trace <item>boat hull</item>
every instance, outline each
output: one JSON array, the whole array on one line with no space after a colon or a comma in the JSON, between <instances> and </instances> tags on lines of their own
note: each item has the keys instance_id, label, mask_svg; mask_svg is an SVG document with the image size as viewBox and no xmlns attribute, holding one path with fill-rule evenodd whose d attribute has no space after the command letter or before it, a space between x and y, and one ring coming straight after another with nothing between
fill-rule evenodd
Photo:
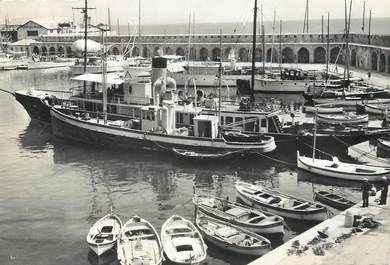
<instances>
[{"instance_id":1,"label":"boat hull","mask_svg":"<svg viewBox=\"0 0 390 265\"><path fill-rule=\"evenodd\" d=\"M255 83L254 92L261 93L304 93L308 89L310 82L311 81L305 80L286 80L268 79L262 80L264 79L255 79Z\"/></svg>"},{"instance_id":2,"label":"boat hull","mask_svg":"<svg viewBox=\"0 0 390 265\"><path fill-rule=\"evenodd\" d=\"M319 201L336 209L343 210L345 210L353 206L354 205L351 201L351 204L344 204L330 199L325 196L324 196L318 192L315 192L315 199Z\"/></svg>"},{"instance_id":3,"label":"boat hull","mask_svg":"<svg viewBox=\"0 0 390 265\"><path fill-rule=\"evenodd\" d=\"M156 133L149 133L142 131L134 130L93 123L77 119L64 114L55 109L51 109L51 122L54 135L80 142L84 142L90 144L112 148L129 149L145 149L143 148L170 151L174 148L182 148L190 150L208 150L212 151L225 150L240 150L245 148L244 144L236 143L227 143L220 139L211 140L206 138L174 136ZM267 153L275 150L276 146L272 137L263 144L255 144L244 150L248 152L254 152Z\"/></svg>"},{"instance_id":4,"label":"boat hull","mask_svg":"<svg viewBox=\"0 0 390 265\"><path fill-rule=\"evenodd\" d=\"M16 99L25 109L29 115L31 119L40 121L45 122L50 122L51 118L50 113L50 108L40 97L32 95L28 95L25 91L16 91L14 94Z\"/></svg>"},{"instance_id":5,"label":"boat hull","mask_svg":"<svg viewBox=\"0 0 390 265\"><path fill-rule=\"evenodd\" d=\"M390 154L390 141L383 139L377 139L377 147L386 152L389 152Z\"/></svg>"},{"instance_id":6,"label":"boat hull","mask_svg":"<svg viewBox=\"0 0 390 265\"><path fill-rule=\"evenodd\" d=\"M88 244L90 249L98 256L102 255L113 248L115 246L116 242L115 242L103 245L90 244L92 243L90 243Z\"/></svg>"},{"instance_id":7,"label":"boat hull","mask_svg":"<svg viewBox=\"0 0 390 265\"><path fill-rule=\"evenodd\" d=\"M324 115L318 115L318 122L326 123L331 124L352 124L367 123L368 121L368 116L367 114L365 115L361 115L354 117L349 118L345 117L346 118L342 117L338 118L336 117Z\"/></svg>"}]
</instances>

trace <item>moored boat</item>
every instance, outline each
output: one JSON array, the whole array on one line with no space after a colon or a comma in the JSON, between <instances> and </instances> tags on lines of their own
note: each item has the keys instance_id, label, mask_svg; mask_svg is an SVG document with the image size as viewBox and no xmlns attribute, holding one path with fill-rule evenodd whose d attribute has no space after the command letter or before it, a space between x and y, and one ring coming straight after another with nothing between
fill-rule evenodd
<instances>
[{"instance_id":1,"label":"moored boat","mask_svg":"<svg viewBox=\"0 0 390 265\"><path fill-rule=\"evenodd\" d=\"M225 250L243 255L262 256L271 250L271 242L267 239L255 233L233 225L229 223L218 220L202 214L198 214L196 217L196 224L205 239L209 242Z\"/></svg>"},{"instance_id":2,"label":"moored boat","mask_svg":"<svg viewBox=\"0 0 390 265\"><path fill-rule=\"evenodd\" d=\"M388 111L390 112L390 105L386 105L378 104L375 105L371 104L367 104L361 103L359 104L360 108L364 109L365 112L371 114L385 114L387 110Z\"/></svg>"},{"instance_id":3,"label":"moored boat","mask_svg":"<svg viewBox=\"0 0 390 265\"><path fill-rule=\"evenodd\" d=\"M120 265L141 264L157 265L162 263L163 259L163 252L161 240L155 228L146 220L137 216L134 216L123 225L118 241L117 250L117 257Z\"/></svg>"},{"instance_id":4,"label":"moored boat","mask_svg":"<svg viewBox=\"0 0 390 265\"><path fill-rule=\"evenodd\" d=\"M377 141L377 147L382 150L386 152L390 152L390 140L386 140L385 138L378 138Z\"/></svg>"},{"instance_id":5,"label":"moored boat","mask_svg":"<svg viewBox=\"0 0 390 265\"><path fill-rule=\"evenodd\" d=\"M323 114L336 113L340 113L344 111L345 110L341 107L334 106L328 105L319 105L317 106L304 106L303 108L304 112L315 113Z\"/></svg>"},{"instance_id":6,"label":"moored boat","mask_svg":"<svg viewBox=\"0 0 390 265\"><path fill-rule=\"evenodd\" d=\"M331 193L327 191L317 191L315 192L314 193L315 197L314 198L319 201L334 208L341 210L345 210L357 204L341 196Z\"/></svg>"},{"instance_id":7,"label":"moored boat","mask_svg":"<svg viewBox=\"0 0 390 265\"><path fill-rule=\"evenodd\" d=\"M322 221L327 219L327 210L324 206L315 203L273 190L261 186L243 182L237 182L235 187L239 198L246 204L259 209L265 210L283 217L300 220L313 221Z\"/></svg>"},{"instance_id":8,"label":"moored boat","mask_svg":"<svg viewBox=\"0 0 390 265\"><path fill-rule=\"evenodd\" d=\"M206 215L229 223L251 231L262 234L271 234L284 233L284 221L282 217L266 212L261 211L250 207L216 197L200 195L195 195L193 199L196 209Z\"/></svg>"},{"instance_id":9,"label":"moored boat","mask_svg":"<svg viewBox=\"0 0 390 265\"><path fill-rule=\"evenodd\" d=\"M175 264L202 264L206 260L207 254L207 247L200 233L193 223L178 215L174 215L169 218L166 221L162 226L161 231L161 238L164 251L167 258Z\"/></svg>"},{"instance_id":10,"label":"moored boat","mask_svg":"<svg viewBox=\"0 0 390 265\"><path fill-rule=\"evenodd\" d=\"M317 174L333 178L346 179L346 180L363 181L364 178L366 178L370 181L380 181L382 177L390 175L390 167L381 167L349 163L340 162L337 157L333 157L333 160L321 159L301 156L298 150L297 155L297 164L298 168Z\"/></svg>"},{"instance_id":11,"label":"moored boat","mask_svg":"<svg viewBox=\"0 0 390 265\"><path fill-rule=\"evenodd\" d=\"M368 104L386 104L390 103L390 98L381 98L367 99L363 99L359 97L341 97L339 98L314 98L313 101L316 104L335 104L343 106L355 106L359 103L364 102Z\"/></svg>"},{"instance_id":12,"label":"moored boat","mask_svg":"<svg viewBox=\"0 0 390 265\"><path fill-rule=\"evenodd\" d=\"M368 116L367 114L357 115L350 114L338 115L330 115L318 114L317 117L318 122L326 123L331 124L352 124L367 123L368 121Z\"/></svg>"},{"instance_id":13,"label":"moored boat","mask_svg":"<svg viewBox=\"0 0 390 265\"><path fill-rule=\"evenodd\" d=\"M90 229L87 235L86 240L89 246L89 248L99 256L106 252L114 247L116 243L122 227L122 222L119 217L113 214L108 214L97 221Z\"/></svg>"}]
</instances>

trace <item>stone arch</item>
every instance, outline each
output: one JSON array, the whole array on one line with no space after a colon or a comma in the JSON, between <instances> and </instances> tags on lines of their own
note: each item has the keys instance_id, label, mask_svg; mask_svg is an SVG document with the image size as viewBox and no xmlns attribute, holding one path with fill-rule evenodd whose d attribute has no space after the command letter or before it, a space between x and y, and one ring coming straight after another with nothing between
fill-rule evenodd
<instances>
[{"instance_id":1,"label":"stone arch","mask_svg":"<svg viewBox=\"0 0 390 265\"><path fill-rule=\"evenodd\" d=\"M382 54L380 55L379 66L379 72L384 72L386 71L385 67L386 69L386 58L384 54Z\"/></svg>"},{"instance_id":2,"label":"stone arch","mask_svg":"<svg viewBox=\"0 0 390 265\"><path fill-rule=\"evenodd\" d=\"M183 48L182 47L178 47L176 50L176 55L180 56L184 56L185 54L185 52Z\"/></svg>"},{"instance_id":3,"label":"stone arch","mask_svg":"<svg viewBox=\"0 0 390 265\"><path fill-rule=\"evenodd\" d=\"M47 50L46 46L42 46L44 47L41 47L41 54L44 56L48 55L47 54Z\"/></svg>"},{"instance_id":4,"label":"stone arch","mask_svg":"<svg viewBox=\"0 0 390 265\"><path fill-rule=\"evenodd\" d=\"M248 62L249 60L249 54L247 49L245 48L241 48L239 51L239 60L243 62Z\"/></svg>"},{"instance_id":5,"label":"stone arch","mask_svg":"<svg viewBox=\"0 0 390 265\"><path fill-rule=\"evenodd\" d=\"M212 60L215 61L219 61L220 59L221 54L221 50L220 49L216 47L216 49L215 47L212 51Z\"/></svg>"},{"instance_id":6,"label":"stone arch","mask_svg":"<svg viewBox=\"0 0 390 265\"><path fill-rule=\"evenodd\" d=\"M343 54L340 49L340 47L335 47L330 50L330 63L335 64L333 63L343 64L344 62Z\"/></svg>"},{"instance_id":7,"label":"stone arch","mask_svg":"<svg viewBox=\"0 0 390 265\"><path fill-rule=\"evenodd\" d=\"M64 47L63 46L59 46L58 49L58 55L60 56L64 56L65 52Z\"/></svg>"},{"instance_id":8,"label":"stone arch","mask_svg":"<svg viewBox=\"0 0 390 265\"><path fill-rule=\"evenodd\" d=\"M373 52L371 58L371 70L377 71L378 69L377 62L378 64L378 56L376 52Z\"/></svg>"},{"instance_id":9,"label":"stone arch","mask_svg":"<svg viewBox=\"0 0 390 265\"><path fill-rule=\"evenodd\" d=\"M193 47L191 47L190 50L190 59L192 60L196 60L196 52L197 52L195 48Z\"/></svg>"},{"instance_id":10,"label":"stone arch","mask_svg":"<svg viewBox=\"0 0 390 265\"><path fill-rule=\"evenodd\" d=\"M278 62L278 56L277 52L275 48L269 48L267 51L266 61L269 62L271 62L271 56L272 58L272 62Z\"/></svg>"},{"instance_id":11,"label":"stone arch","mask_svg":"<svg viewBox=\"0 0 390 265\"><path fill-rule=\"evenodd\" d=\"M314 63L326 63L326 50L322 47L317 47L316 49L315 47L314 54Z\"/></svg>"},{"instance_id":12,"label":"stone arch","mask_svg":"<svg viewBox=\"0 0 390 265\"><path fill-rule=\"evenodd\" d=\"M35 46L33 48L33 54L38 54L36 55L40 54L39 47Z\"/></svg>"},{"instance_id":13,"label":"stone arch","mask_svg":"<svg viewBox=\"0 0 390 265\"><path fill-rule=\"evenodd\" d=\"M209 53L208 49L203 47L202 49L201 47L199 54L200 60L204 61L208 60L209 54Z\"/></svg>"},{"instance_id":14,"label":"stone arch","mask_svg":"<svg viewBox=\"0 0 390 265\"><path fill-rule=\"evenodd\" d=\"M262 60L262 49L260 48L255 48L255 61L257 62L261 62Z\"/></svg>"},{"instance_id":15,"label":"stone arch","mask_svg":"<svg viewBox=\"0 0 390 265\"><path fill-rule=\"evenodd\" d=\"M282 63L293 63L295 60L294 52L293 51L290 47L287 47L282 50Z\"/></svg>"},{"instance_id":16,"label":"stone arch","mask_svg":"<svg viewBox=\"0 0 390 265\"><path fill-rule=\"evenodd\" d=\"M172 48L168 47L166 47L164 52L165 52L166 55L173 55L173 51Z\"/></svg>"},{"instance_id":17,"label":"stone arch","mask_svg":"<svg viewBox=\"0 0 390 265\"><path fill-rule=\"evenodd\" d=\"M145 58L147 58L151 57L151 55L150 51L148 47L144 47L142 52L142 56Z\"/></svg>"},{"instance_id":18,"label":"stone arch","mask_svg":"<svg viewBox=\"0 0 390 265\"><path fill-rule=\"evenodd\" d=\"M298 58L297 62L300 63L309 63L309 52L307 48L303 47L299 49L297 54Z\"/></svg>"},{"instance_id":19,"label":"stone arch","mask_svg":"<svg viewBox=\"0 0 390 265\"><path fill-rule=\"evenodd\" d=\"M140 49L137 47L133 47L132 52L131 50L131 55L132 57L136 57L140 56Z\"/></svg>"},{"instance_id":20,"label":"stone arch","mask_svg":"<svg viewBox=\"0 0 390 265\"><path fill-rule=\"evenodd\" d=\"M162 48L158 47L155 47L153 51L153 56L162 56L163 55L163 51Z\"/></svg>"},{"instance_id":21,"label":"stone arch","mask_svg":"<svg viewBox=\"0 0 390 265\"><path fill-rule=\"evenodd\" d=\"M71 47L68 46L66 49L66 55L67 57L71 57L72 55L72 51Z\"/></svg>"},{"instance_id":22,"label":"stone arch","mask_svg":"<svg viewBox=\"0 0 390 265\"><path fill-rule=\"evenodd\" d=\"M229 56L232 51L232 48L229 47L225 49L224 52L224 57L227 61L229 58Z\"/></svg>"},{"instance_id":23,"label":"stone arch","mask_svg":"<svg viewBox=\"0 0 390 265\"><path fill-rule=\"evenodd\" d=\"M49 48L49 55L56 55L56 53L55 46L54 48L53 46Z\"/></svg>"},{"instance_id":24,"label":"stone arch","mask_svg":"<svg viewBox=\"0 0 390 265\"><path fill-rule=\"evenodd\" d=\"M357 56L356 49L353 49L351 52L350 60L351 62L351 66L357 66Z\"/></svg>"},{"instance_id":25,"label":"stone arch","mask_svg":"<svg viewBox=\"0 0 390 265\"><path fill-rule=\"evenodd\" d=\"M120 53L119 48L118 47L114 47L111 49L111 53L114 55L119 55Z\"/></svg>"}]
</instances>

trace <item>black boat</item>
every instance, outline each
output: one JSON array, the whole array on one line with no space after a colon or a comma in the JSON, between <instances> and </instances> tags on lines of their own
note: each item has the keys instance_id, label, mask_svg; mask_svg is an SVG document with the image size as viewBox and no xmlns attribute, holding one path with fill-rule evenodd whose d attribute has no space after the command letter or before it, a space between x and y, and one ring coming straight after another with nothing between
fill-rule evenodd
<instances>
[{"instance_id":1,"label":"black boat","mask_svg":"<svg viewBox=\"0 0 390 265\"><path fill-rule=\"evenodd\" d=\"M325 204L337 209L341 210L345 210L357 204L345 198L327 191L316 191L315 194L315 200L317 200Z\"/></svg>"}]
</instances>

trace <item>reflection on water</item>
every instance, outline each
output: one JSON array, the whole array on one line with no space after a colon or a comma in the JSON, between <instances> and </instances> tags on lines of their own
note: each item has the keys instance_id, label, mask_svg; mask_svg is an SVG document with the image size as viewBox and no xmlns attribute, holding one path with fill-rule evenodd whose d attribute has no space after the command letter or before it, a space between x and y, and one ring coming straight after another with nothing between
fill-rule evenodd
<instances>
[{"instance_id":1,"label":"reflection on water","mask_svg":"<svg viewBox=\"0 0 390 265\"><path fill-rule=\"evenodd\" d=\"M345 186L324 179L322 183L314 178L302 178L301 172L288 165L261 157L249 159L236 159L218 163L194 163L151 152L131 152L120 150L107 150L100 148L56 139L51 135L50 126L30 122L21 106L10 96L0 97L0 157L2 192L0 199L0 213L2 217L0 228L0 260L9 262L4 264L115 264L115 252L100 259L88 252L85 239L89 227L112 207L124 222L133 215L139 215L151 221L159 231L163 222L173 214L179 214L193 220L194 208L191 202L194 185L201 192L223 197L236 198L234 184L237 179L259 183L312 201L314 189L330 189L335 186ZM0 82L4 87L25 88L32 86L39 88L54 89L69 87L69 73L63 69L56 71L19 71L0 73ZM227 253L210 245L209 250L209 264L244 264L253 259ZM287 231L283 241L308 228L308 225L288 223L294 231ZM353 185L335 189L354 198L360 194L353 190ZM286 152L278 159L293 162L296 159ZM282 243L281 239L272 239L274 247ZM299 107L285 98L286 106ZM9 261L12 256L16 263Z\"/></svg>"}]
</instances>

